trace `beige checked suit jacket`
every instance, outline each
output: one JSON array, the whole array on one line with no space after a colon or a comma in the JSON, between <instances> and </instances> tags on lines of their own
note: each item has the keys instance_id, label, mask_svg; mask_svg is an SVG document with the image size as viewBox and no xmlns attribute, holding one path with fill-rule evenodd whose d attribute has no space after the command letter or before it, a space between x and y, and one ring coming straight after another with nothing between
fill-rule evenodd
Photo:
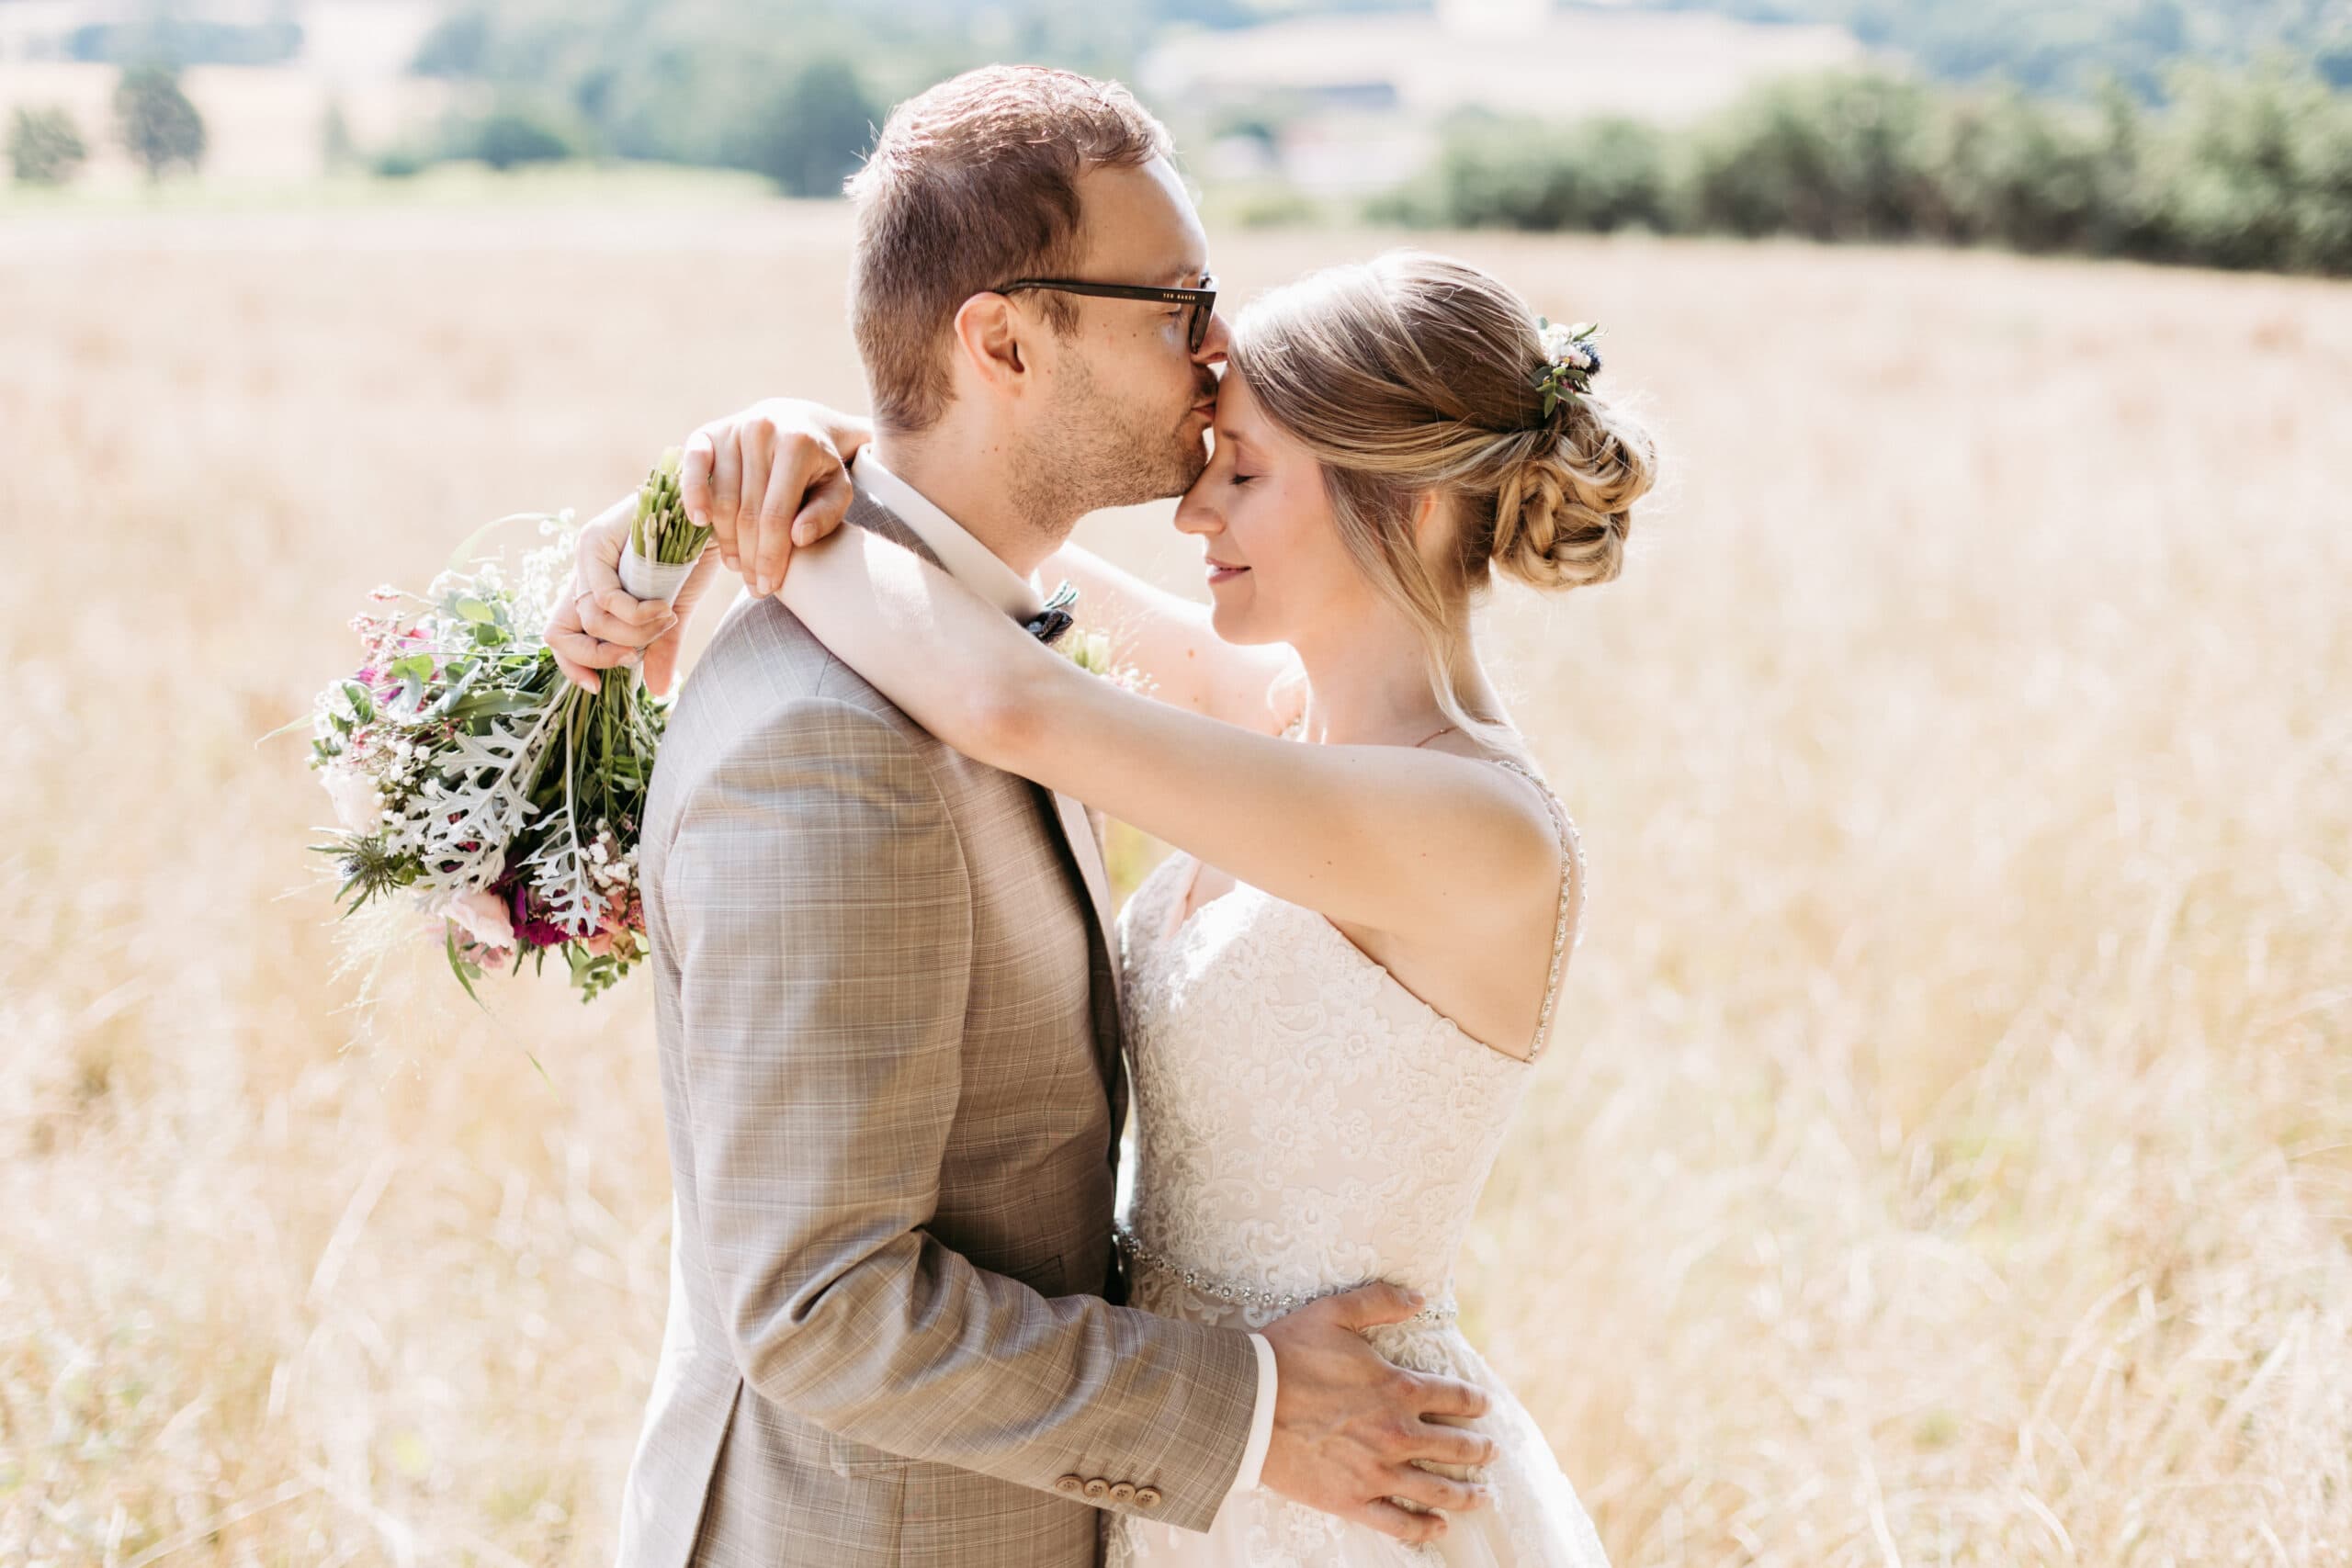
<instances>
[{"instance_id":1,"label":"beige checked suit jacket","mask_svg":"<svg viewBox=\"0 0 2352 1568\"><path fill-rule=\"evenodd\" d=\"M1135 1487L1098 1504L1204 1529L1240 1467L1254 1408L1258 1361L1247 1336L1124 1308L1110 1233L1125 1088L1113 959L1054 795L969 760L917 728L771 599L738 604L681 693L653 779L641 852L674 1201L671 1294L657 1380L623 1498L621 1568L899 1564L1091 1568L1101 1517L1068 1478ZM849 519L935 559L903 522L861 495Z\"/></svg>"}]
</instances>

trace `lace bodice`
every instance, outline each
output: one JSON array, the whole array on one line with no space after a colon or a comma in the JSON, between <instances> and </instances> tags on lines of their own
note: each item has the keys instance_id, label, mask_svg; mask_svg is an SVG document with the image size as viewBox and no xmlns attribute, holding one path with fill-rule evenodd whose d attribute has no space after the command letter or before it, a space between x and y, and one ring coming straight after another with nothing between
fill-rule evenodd
<instances>
[{"instance_id":1,"label":"lace bodice","mask_svg":"<svg viewBox=\"0 0 2352 1568\"><path fill-rule=\"evenodd\" d=\"M1180 853L1157 869L1131 899L1118 924L1138 1114L1135 1200L1125 1226L1162 1269L1245 1292L1295 1299L1382 1278L1422 1291L1440 1313L1452 1303L1453 1264L1532 1066L1482 1043L1419 998L1319 914L1245 884L1182 917L1198 863ZM1562 842L1562 893L1539 1047L1549 1026L1560 971L1582 911L1581 858L1573 829L1546 789ZM1287 1310L1271 1300L1234 1303L1221 1315L1259 1327Z\"/></svg>"},{"instance_id":2,"label":"lace bodice","mask_svg":"<svg viewBox=\"0 0 2352 1568\"><path fill-rule=\"evenodd\" d=\"M1488 1413L1474 1424L1497 1442L1497 1461L1476 1471L1431 1463L1432 1469L1487 1488L1490 1506L1455 1518L1438 1545L1407 1548L1368 1528L1307 1508L1261 1486L1227 1501L1205 1535L1122 1514L1107 1533L1107 1568L1390 1568L1422 1561L1466 1568L1607 1568L1598 1536L1532 1417L1462 1333L1453 1313L1453 1262L1532 1065L1483 1043L1428 1006L1320 915L1245 884L1184 915L1199 865L1179 853L1144 882L1118 922L1138 1128L1133 1204L1121 1227L1132 1269L1132 1305L1192 1321L1261 1328L1305 1299L1380 1278L1420 1290L1433 1304L1416 1318L1365 1332L1373 1348L1396 1364L1471 1383L1488 1393ZM1550 1031L1565 956L1580 927L1584 881L1578 840L1557 802L1531 772L1504 762L1543 790L1561 838L1561 884L1550 978L1533 1046L1540 1051Z\"/></svg>"}]
</instances>

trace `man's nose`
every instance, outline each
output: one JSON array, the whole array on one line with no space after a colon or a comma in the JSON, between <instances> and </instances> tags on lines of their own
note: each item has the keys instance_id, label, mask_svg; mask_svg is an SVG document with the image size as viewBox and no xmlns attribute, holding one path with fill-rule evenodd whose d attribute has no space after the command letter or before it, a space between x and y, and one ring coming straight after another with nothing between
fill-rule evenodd
<instances>
[{"instance_id":1,"label":"man's nose","mask_svg":"<svg viewBox=\"0 0 2352 1568\"><path fill-rule=\"evenodd\" d=\"M1193 356L1196 363L1207 366L1223 364L1227 358L1229 343L1229 332L1226 320L1221 311L1213 310L1208 327L1200 347Z\"/></svg>"}]
</instances>

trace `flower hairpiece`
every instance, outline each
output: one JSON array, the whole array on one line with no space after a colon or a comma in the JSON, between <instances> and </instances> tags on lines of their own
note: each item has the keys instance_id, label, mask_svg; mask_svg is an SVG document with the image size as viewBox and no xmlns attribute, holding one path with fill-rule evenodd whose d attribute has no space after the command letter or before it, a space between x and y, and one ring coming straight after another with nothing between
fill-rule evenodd
<instances>
[{"instance_id":1,"label":"flower hairpiece","mask_svg":"<svg viewBox=\"0 0 2352 1568\"><path fill-rule=\"evenodd\" d=\"M1571 326L1550 322L1547 318L1539 317L1539 336L1546 364L1531 378L1532 386L1543 394L1543 415L1550 418L1564 397L1589 394L1592 378L1600 372L1602 361L1596 344L1601 329L1594 322L1581 322Z\"/></svg>"}]
</instances>

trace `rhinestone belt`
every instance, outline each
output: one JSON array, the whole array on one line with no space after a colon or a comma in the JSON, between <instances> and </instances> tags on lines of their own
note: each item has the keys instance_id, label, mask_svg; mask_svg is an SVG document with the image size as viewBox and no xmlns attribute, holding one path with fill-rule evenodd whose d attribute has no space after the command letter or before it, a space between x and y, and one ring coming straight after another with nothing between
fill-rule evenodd
<instances>
[{"instance_id":1,"label":"rhinestone belt","mask_svg":"<svg viewBox=\"0 0 2352 1568\"><path fill-rule=\"evenodd\" d=\"M1149 1264L1181 1279L1189 1290L1230 1304L1261 1309L1280 1316L1309 1303L1356 1287L1336 1286L1307 1293L1280 1293L1260 1289L1227 1286L1211 1280L1193 1270L1178 1267L1172 1260L1143 1244L1124 1224L1114 1224L1114 1238L1122 1252L1136 1261ZM1419 1325L1442 1325L1456 1321L1459 1309L1452 1304L1426 1308L1400 1322Z\"/></svg>"}]
</instances>

